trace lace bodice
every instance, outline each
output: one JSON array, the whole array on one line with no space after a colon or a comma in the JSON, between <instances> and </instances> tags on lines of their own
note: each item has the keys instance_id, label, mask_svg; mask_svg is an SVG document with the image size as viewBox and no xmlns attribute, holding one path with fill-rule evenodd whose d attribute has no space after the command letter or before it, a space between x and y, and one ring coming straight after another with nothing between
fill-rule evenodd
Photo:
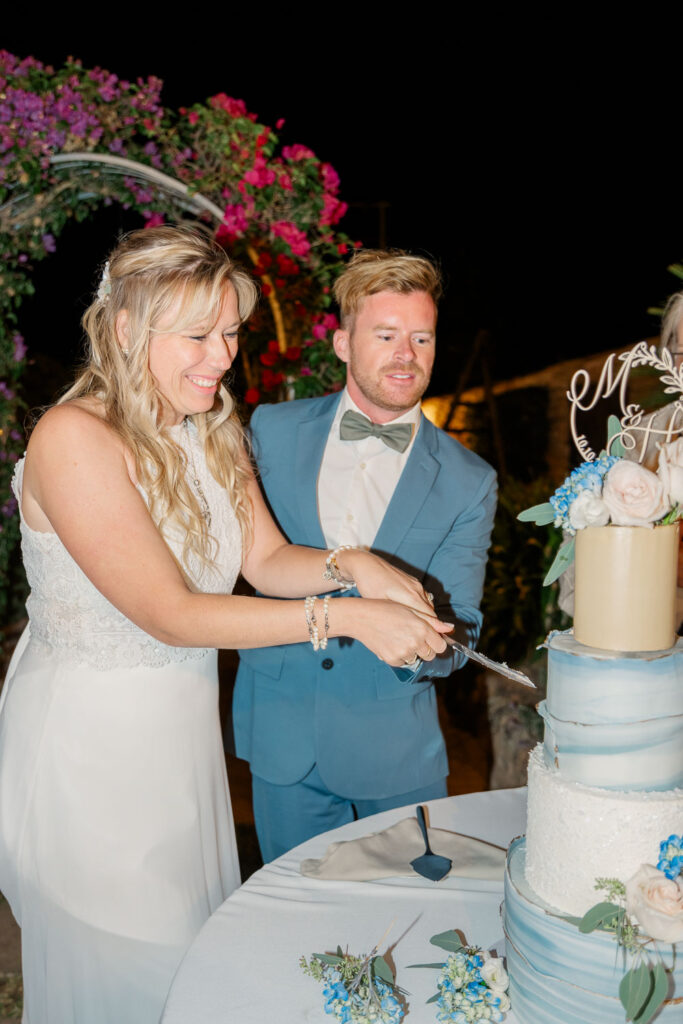
<instances>
[{"instance_id":1,"label":"lace bodice","mask_svg":"<svg viewBox=\"0 0 683 1024\"><path fill-rule=\"evenodd\" d=\"M77 662L101 669L139 666L159 666L169 662L203 657L207 649L174 647L164 644L145 632L128 619L99 592L69 554L57 535L33 530L24 520L21 505L24 458L17 463L12 485L20 507L23 561L31 591L27 603L32 641L71 655ZM187 584L196 592L231 593L241 565L241 532L233 510L224 490L209 472L194 425L188 428L172 428L174 440L190 455L190 464L196 472L211 513L211 534L217 543L217 554L210 568L193 563L186 572L181 566L182 540L168 533L164 539L181 568Z\"/></svg>"}]
</instances>

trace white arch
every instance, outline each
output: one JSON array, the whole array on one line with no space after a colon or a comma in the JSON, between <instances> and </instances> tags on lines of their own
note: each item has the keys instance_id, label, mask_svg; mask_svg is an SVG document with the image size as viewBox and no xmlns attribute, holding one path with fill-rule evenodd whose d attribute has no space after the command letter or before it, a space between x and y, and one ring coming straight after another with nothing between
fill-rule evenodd
<instances>
[{"instance_id":1,"label":"white arch","mask_svg":"<svg viewBox=\"0 0 683 1024\"><path fill-rule=\"evenodd\" d=\"M160 186L166 191L184 200L188 207L208 212L220 223L223 219L223 211L214 203L199 193L189 194L188 185L148 165L111 154L80 152L54 154L50 159L50 164L59 166L76 167L94 164L103 164L110 168L116 169Z\"/></svg>"}]
</instances>

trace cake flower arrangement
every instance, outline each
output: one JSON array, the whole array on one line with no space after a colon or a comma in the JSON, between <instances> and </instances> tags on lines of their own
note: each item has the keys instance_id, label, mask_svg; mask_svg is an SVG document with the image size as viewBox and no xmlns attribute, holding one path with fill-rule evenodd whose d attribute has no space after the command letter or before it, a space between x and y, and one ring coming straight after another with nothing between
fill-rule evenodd
<instances>
[{"instance_id":1,"label":"cake flower arrangement","mask_svg":"<svg viewBox=\"0 0 683 1024\"><path fill-rule=\"evenodd\" d=\"M608 428L608 448L592 461L584 462L574 469L546 503L534 506L520 513L517 519L543 525L553 524L571 536L560 548L544 580L544 586L554 582L569 566L574 558L575 533L587 527L602 527L610 524L651 528L676 522L683 514L683 438L659 444L658 468L655 473L639 463L624 458L625 450L619 438L620 426L616 417L610 417Z\"/></svg>"},{"instance_id":2,"label":"cake flower arrangement","mask_svg":"<svg viewBox=\"0 0 683 1024\"><path fill-rule=\"evenodd\" d=\"M619 996L626 1013L626 1018L636 1024L646 1024L654 1018L669 995L669 974L658 948L658 943L673 944L683 941L683 835L673 834L661 842L657 867L644 863L625 884L616 878L598 878L594 888L605 892L607 899L588 910L582 919L575 921L583 934L599 929L614 933L617 943L633 957L634 964L624 975L619 987Z\"/></svg>"}]
</instances>

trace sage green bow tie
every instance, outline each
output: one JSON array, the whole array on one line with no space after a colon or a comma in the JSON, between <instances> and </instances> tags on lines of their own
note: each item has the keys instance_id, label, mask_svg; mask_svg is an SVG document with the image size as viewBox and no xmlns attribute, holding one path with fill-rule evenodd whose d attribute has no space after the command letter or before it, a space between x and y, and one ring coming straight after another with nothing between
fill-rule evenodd
<instances>
[{"instance_id":1,"label":"sage green bow tie","mask_svg":"<svg viewBox=\"0 0 683 1024\"><path fill-rule=\"evenodd\" d=\"M382 425L373 423L366 417L352 410L348 410L343 414L340 424L340 439L352 441L364 439L370 436L379 438L390 448L400 453L405 451L411 439L413 426L409 423L389 423Z\"/></svg>"}]
</instances>

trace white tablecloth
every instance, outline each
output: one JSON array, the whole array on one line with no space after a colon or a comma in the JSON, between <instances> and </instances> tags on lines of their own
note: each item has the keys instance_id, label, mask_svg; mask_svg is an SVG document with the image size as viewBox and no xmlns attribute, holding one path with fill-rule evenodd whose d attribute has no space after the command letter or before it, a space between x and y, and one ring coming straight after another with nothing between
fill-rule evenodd
<instances>
[{"instance_id":1,"label":"white tablecloth","mask_svg":"<svg viewBox=\"0 0 683 1024\"><path fill-rule=\"evenodd\" d=\"M360 820L310 840L258 871L212 915L187 953L172 985L161 1024L295 1024L330 1021L323 1008L322 986L301 971L297 963L302 955L335 950L337 943L354 954L368 953L394 922L380 953L389 952L400 986L409 991L409 1024L434 1024L436 1007L424 1003L436 990L437 970L407 970L407 965L439 961L443 952L428 943L431 935L453 928L463 929L468 942L505 954L499 910L504 886L498 882L450 878L436 884L418 876L367 882L321 881L300 876L298 863L305 858L321 857L331 842L360 837L383 829L416 812L412 805ZM526 789L514 789L453 797L428 803L430 825L474 836L505 847L526 825ZM506 1022L515 1024L514 1013L507 1014Z\"/></svg>"}]
</instances>

